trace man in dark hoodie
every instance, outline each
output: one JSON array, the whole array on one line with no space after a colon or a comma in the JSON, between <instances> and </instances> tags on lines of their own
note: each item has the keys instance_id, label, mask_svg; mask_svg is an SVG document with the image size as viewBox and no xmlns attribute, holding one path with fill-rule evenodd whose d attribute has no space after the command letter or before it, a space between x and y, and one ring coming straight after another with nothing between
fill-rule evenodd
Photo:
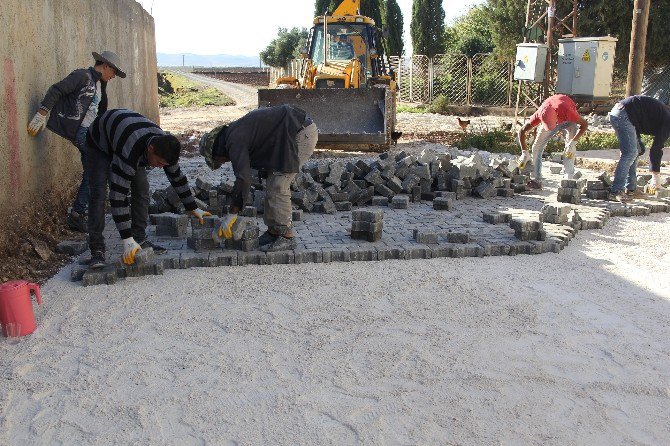
<instances>
[{"instance_id":1,"label":"man in dark hoodie","mask_svg":"<svg viewBox=\"0 0 670 446\"><path fill-rule=\"evenodd\" d=\"M610 200L625 201L636 192L637 186L636 168L638 157L645 152L645 148L640 138L641 135L653 135L653 141L649 153L649 168L652 178L645 188L646 193L654 194L662 185L660 171L663 148L666 142L670 137L670 107L655 98L641 95L629 97L617 103L609 114L609 119L616 133L620 146L621 155L616 167L613 181L610 191Z\"/></svg>"},{"instance_id":2,"label":"man in dark hoodie","mask_svg":"<svg viewBox=\"0 0 670 446\"><path fill-rule=\"evenodd\" d=\"M86 213L90 194L86 158L87 154L86 143L86 135L88 128L97 116L106 111L108 103L106 91L107 82L115 77L125 78L126 74L119 68L120 60L116 52L104 51L100 53L92 52L95 63L93 67L76 69L65 78L49 88L36 113L28 125L28 133L35 137L45 126L58 135L71 141L80 152L83 169L82 179L72 208L67 218L67 223L70 228L82 232L87 232Z\"/></svg>"},{"instance_id":3,"label":"man in dark hoodie","mask_svg":"<svg viewBox=\"0 0 670 446\"><path fill-rule=\"evenodd\" d=\"M218 169L224 162L231 162L236 178L232 195L232 201L229 215L224 219L219 232L221 236L228 238L237 219L237 213L244 205L250 194L252 169L258 170L267 174L267 180L264 210L264 221L269 230L260 237L260 249L264 251L277 251L294 249L296 245L292 228L292 214L290 185L302 166L312 155L318 139L318 129L303 109L290 105L282 105L253 110L241 118L227 125L219 126L203 136L200 143L200 151L211 169Z\"/></svg>"}]
</instances>

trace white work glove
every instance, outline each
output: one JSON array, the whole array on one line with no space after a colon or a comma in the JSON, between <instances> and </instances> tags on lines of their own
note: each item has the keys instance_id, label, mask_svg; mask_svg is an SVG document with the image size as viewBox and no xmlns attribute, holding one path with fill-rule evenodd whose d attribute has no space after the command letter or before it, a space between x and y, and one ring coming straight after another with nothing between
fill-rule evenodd
<instances>
[{"instance_id":1,"label":"white work glove","mask_svg":"<svg viewBox=\"0 0 670 446\"><path fill-rule=\"evenodd\" d=\"M220 225L218 229L218 236L224 238L228 240L233 238L233 228L238 219L238 214L228 214L227 216L221 219Z\"/></svg>"},{"instance_id":2,"label":"white work glove","mask_svg":"<svg viewBox=\"0 0 670 446\"><path fill-rule=\"evenodd\" d=\"M659 172L652 172L652 177L649 181L647 185L645 187L645 193L650 194L654 194L659 190L657 189L662 188L661 178Z\"/></svg>"},{"instance_id":3,"label":"white work glove","mask_svg":"<svg viewBox=\"0 0 670 446\"><path fill-rule=\"evenodd\" d=\"M577 142L573 140L571 140L566 146L564 153L565 158L569 159L573 159L575 157L576 151L576 146Z\"/></svg>"},{"instance_id":4,"label":"white work glove","mask_svg":"<svg viewBox=\"0 0 670 446\"><path fill-rule=\"evenodd\" d=\"M38 110L28 125L27 129L28 133L32 136L36 136L44 127L46 123L46 115L42 115Z\"/></svg>"},{"instance_id":5,"label":"white work glove","mask_svg":"<svg viewBox=\"0 0 670 446\"><path fill-rule=\"evenodd\" d=\"M522 153L517 162L519 169L524 169L526 165L531 159L530 153L527 151L522 151Z\"/></svg>"},{"instance_id":6,"label":"white work glove","mask_svg":"<svg viewBox=\"0 0 670 446\"><path fill-rule=\"evenodd\" d=\"M203 225L204 223L204 217L213 215L209 212L198 208L190 212L192 215L199 219L200 224Z\"/></svg>"},{"instance_id":7,"label":"white work glove","mask_svg":"<svg viewBox=\"0 0 670 446\"><path fill-rule=\"evenodd\" d=\"M136 254L141 248L139 244L135 241L133 237L131 237L123 240L124 253L123 254L123 263L128 265L132 265L134 263Z\"/></svg>"}]
</instances>

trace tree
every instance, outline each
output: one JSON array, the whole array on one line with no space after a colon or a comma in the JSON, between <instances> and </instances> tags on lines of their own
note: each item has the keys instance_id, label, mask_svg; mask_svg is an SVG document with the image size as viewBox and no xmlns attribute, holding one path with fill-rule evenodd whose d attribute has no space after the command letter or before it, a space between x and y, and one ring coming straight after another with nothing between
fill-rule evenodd
<instances>
[{"instance_id":1,"label":"tree","mask_svg":"<svg viewBox=\"0 0 670 446\"><path fill-rule=\"evenodd\" d=\"M488 0L489 21L491 26L492 40L497 55L507 58L513 58L516 53L516 44L523 42L522 30L525 25L527 2L516 0Z\"/></svg>"},{"instance_id":2,"label":"tree","mask_svg":"<svg viewBox=\"0 0 670 446\"><path fill-rule=\"evenodd\" d=\"M480 53L488 53L493 51L492 32L489 16L490 12L486 6L478 6L470 9L467 14L457 19L452 27L447 27L445 31L445 51L465 54L471 57L475 54Z\"/></svg>"},{"instance_id":3,"label":"tree","mask_svg":"<svg viewBox=\"0 0 670 446\"><path fill-rule=\"evenodd\" d=\"M441 0L414 0L412 7L412 19L410 25L410 32L412 40L414 54L420 54L432 57L436 54L442 52L444 47L445 15Z\"/></svg>"},{"instance_id":4,"label":"tree","mask_svg":"<svg viewBox=\"0 0 670 446\"><path fill-rule=\"evenodd\" d=\"M360 9L361 14L374 20L376 26L381 28L383 23L382 20L382 9L380 4L380 0L361 0Z\"/></svg>"},{"instance_id":5,"label":"tree","mask_svg":"<svg viewBox=\"0 0 670 446\"><path fill-rule=\"evenodd\" d=\"M275 67L286 67L290 60L298 56L301 47L304 46L308 36L306 28L292 28L290 31L285 28L278 28L278 37L272 40L268 46L260 53L261 61L267 65Z\"/></svg>"},{"instance_id":6,"label":"tree","mask_svg":"<svg viewBox=\"0 0 670 446\"><path fill-rule=\"evenodd\" d=\"M328 13L331 13L334 9L331 4L334 0L316 0L315 5L315 10L314 14L315 16L319 16L323 15L324 11L328 11ZM338 3L339 5L339 0Z\"/></svg>"},{"instance_id":7,"label":"tree","mask_svg":"<svg viewBox=\"0 0 670 446\"><path fill-rule=\"evenodd\" d=\"M396 0L387 0L384 8L383 25L388 31L388 36L385 40L385 47L387 55L392 56L401 56L404 48L403 37L403 19L401 10Z\"/></svg>"}]
</instances>

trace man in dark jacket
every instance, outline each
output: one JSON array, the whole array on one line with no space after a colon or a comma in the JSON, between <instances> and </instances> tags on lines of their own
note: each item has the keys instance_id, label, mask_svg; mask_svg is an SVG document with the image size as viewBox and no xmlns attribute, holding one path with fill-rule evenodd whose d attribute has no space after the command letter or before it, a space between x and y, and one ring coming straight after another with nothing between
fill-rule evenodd
<instances>
[{"instance_id":1,"label":"man in dark jacket","mask_svg":"<svg viewBox=\"0 0 670 446\"><path fill-rule=\"evenodd\" d=\"M269 230L261 236L259 243L263 251L277 251L294 249L296 245L292 228L292 214L290 185L303 164L311 157L318 139L318 130L316 126L303 110L291 105L283 105L253 110L241 118L227 125L218 127L202 137L200 144L200 151L211 169L218 169L224 163L230 161L236 178L232 195L230 214L222 222L221 234L231 233L230 229L236 220L238 211L245 205L250 192L252 168L268 174L264 207L264 221Z\"/></svg>"},{"instance_id":2,"label":"man in dark jacket","mask_svg":"<svg viewBox=\"0 0 670 446\"><path fill-rule=\"evenodd\" d=\"M92 52L96 64L92 67L75 70L65 78L49 88L36 113L28 125L28 133L32 136L36 136L44 126L58 135L71 141L80 152L83 169L82 179L74 202L67 219L68 227L81 232L87 232L85 216L89 198L89 181L86 166L86 135L88 128L97 115L106 111L108 104L106 90L107 82L115 77L125 78L126 74L119 68L120 62L118 55L110 51L104 51L100 54Z\"/></svg>"},{"instance_id":3,"label":"man in dark jacket","mask_svg":"<svg viewBox=\"0 0 670 446\"><path fill-rule=\"evenodd\" d=\"M670 107L651 97L640 95L629 97L617 103L609 114L610 121L616 133L620 146L621 155L616 167L613 181L610 191L610 199L618 201L624 201L628 198L625 193L633 194L637 188L636 168L638 156L644 153L644 147L641 143L640 134L650 135L654 138L649 153L651 179L646 188L646 192L653 194L662 186L660 171L663 148L670 135Z\"/></svg>"}]
</instances>

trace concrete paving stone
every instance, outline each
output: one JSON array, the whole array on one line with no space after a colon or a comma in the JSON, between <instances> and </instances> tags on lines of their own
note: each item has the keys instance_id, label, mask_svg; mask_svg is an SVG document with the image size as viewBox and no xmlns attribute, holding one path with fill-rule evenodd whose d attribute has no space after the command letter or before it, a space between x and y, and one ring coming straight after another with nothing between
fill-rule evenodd
<instances>
[{"instance_id":1,"label":"concrete paving stone","mask_svg":"<svg viewBox=\"0 0 670 446\"><path fill-rule=\"evenodd\" d=\"M377 260L398 260L405 259L405 249L401 247L396 247L387 246L383 247L376 247L377 251Z\"/></svg>"},{"instance_id":2,"label":"concrete paving stone","mask_svg":"<svg viewBox=\"0 0 670 446\"><path fill-rule=\"evenodd\" d=\"M389 199L385 196L376 196L372 198L371 205L374 206L388 206L389 204Z\"/></svg>"},{"instance_id":3,"label":"concrete paving stone","mask_svg":"<svg viewBox=\"0 0 670 446\"><path fill-rule=\"evenodd\" d=\"M670 198L670 189L657 189L657 190L654 196L657 198Z\"/></svg>"},{"instance_id":4,"label":"concrete paving stone","mask_svg":"<svg viewBox=\"0 0 670 446\"><path fill-rule=\"evenodd\" d=\"M186 237L187 233L187 225L181 226L168 226L161 225L157 226L156 225L155 234L158 237L168 237L181 238Z\"/></svg>"},{"instance_id":5,"label":"concrete paving stone","mask_svg":"<svg viewBox=\"0 0 670 446\"><path fill-rule=\"evenodd\" d=\"M602 181L598 180L587 180L587 185L586 183L587 190L606 190L607 188L605 184Z\"/></svg>"},{"instance_id":6,"label":"concrete paving stone","mask_svg":"<svg viewBox=\"0 0 670 446\"><path fill-rule=\"evenodd\" d=\"M98 269L87 269L83 275L81 280L83 286L101 285L104 284L110 285L114 284L118 281L117 264L107 264L104 268Z\"/></svg>"},{"instance_id":7,"label":"concrete paving stone","mask_svg":"<svg viewBox=\"0 0 670 446\"><path fill-rule=\"evenodd\" d=\"M378 260L377 252L377 248L373 246L364 248L358 247L353 247L349 248L350 257L350 261L374 261Z\"/></svg>"},{"instance_id":8,"label":"concrete paving stone","mask_svg":"<svg viewBox=\"0 0 670 446\"><path fill-rule=\"evenodd\" d=\"M79 265L75 263L72 267L70 273L70 280L74 282L76 282L81 281L84 275L88 269L88 267L83 265Z\"/></svg>"},{"instance_id":9,"label":"concrete paving stone","mask_svg":"<svg viewBox=\"0 0 670 446\"><path fill-rule=\"evenodd\" d=\"M449 198L445 197L436 197L433 201L433 209L442 211L446 210L447 211L452 209L453 205L453 200Z\"/></svg>"},{"instance_id":10,"label":"concrete paving stone","mask_svg":"<svg viewBox=\"0 0 670 446\"><path fill-rule=\"evenodd\" d=\"M197 252L218 249L220 248L220 244L214 241L211 237L208 239L203 239L191 237L187 237L187 247Z\"/></svg>"},{"instance_id":11,"label":"concrete paving stone","mask_svg":"<svg viewBox=\"0 0 670 446\"><path fill-rule=\"evenodd\" d=\"M332 249L332 248L322 250L323 258L324 263L337 262L350 262L351 260L349 249L344 247Z\"/></svg>"},{"instance_id":12,"label":"concrete paving stone","mask_svg":"<svg viewBox=\"0 0 670 446\"><path fill-rule=\"evenodd\" d=\"M180 256L179 263L179 269L186 269L194 267L209 267L209 253L198 253L182 252Z\"/></svg>"},{"instance_id":13,"label":"concrete paving stone","mask_svg":"<svg viewBox=\"0 0 670 446\"><path fill-rule=\"evenodd\" d=\"M156 261L162 263L164 269L181 269L180 263L180 259L181 255L180 252L169 252L160 256Z\"/></svg>"},{"instance_id":14,"label":"concrete paving stone","mask_svg":"<svg viewBox=\"0 0 670 446\"><path fill-rule=\"evenodd\" d=\"M302 221L303 219L303 211L301 210L294 210L296 209L292 210L292 221L295 222Z\"/></svg>"},{"instance_id":15,"label":"concrete paving stone","mask_svg":"<svg viewBox=\"0 0 670 446\"><path fill-rule=\"evenodd\" d=\"M462 245L462 247L464 250L464 255L467 257L485 257L485 252L484 248L480 245L476 243L467 243Z\"/></svg>"},{"instance_id":16,"label":"concrete paving stone","mask_svg":"<svg viewBox=\"0 0 670 446\"><path fill-rule=\"evenodd\" d=\"M515 196L515 194L514 189L510 188L500 188L496 189L497 192L497 196L500 197L511 198Z\"/></svg>"},{"instance_id":17,"label":"concrete paving stone","mask_svg":"<svg viewBox=\"0 0 670 446\"><path fill-rule=\"evenodd\" d=\"M267 265L267 258L266 253L258 251L244 252L246 251L238 251L238 266L255 265Z\"/></svg>"},{"instance_id":18,"label":"concrete paving stone","mask_svg":"<svg viewBox=\"0 0 670 446\"><path fill-rule=\"evenodd\" d=\"M530 242L526 241L518 241L518 242L510 244L510 250L509 255L532 254L534 246Z\"/></svg>"},{"instance_id":19,"label":"concrete paving stone","mask_svg":"<svg viewBox=\"0 0 670 446\"><path fill-rule=\"evenodd\" d=\"M561 188L576 188L578 187L578 183L577 180L573 179L565 179L561 180Z\"/></svg>"},{"instance_id":20,"label":"concrete paving stone","mask_svg":"<svg viewBox=\"0 0 670 446\"><path fill-rule=\"evenodd\" d=\"M401 193L403 190L403 184L401 180L397 177L393 175L386 183L386 187L392 191L395 194Z\"/></svg>"},{"instance_id":21,"label":"concrete paving stone","mask_svg":"<svg viewBox=\"0 0 670 446\"><path fill-rule=\"evenodd\" d=\"M273 264L295 264L295 259L294 250L288 251L266 252L266 264L270 265Z\"/></svg>"},{"instance_id":22,"label":"concrete paving stone","mask_svg":"<svg viewBox=\"0 0 670 446\"><path fill-rule=\"evenodd\" d=\"M245 206L239 213L239 215L245 217L256 218L258 213L257 207L253 206Z\"/></svg>"},{"instance_id":23,"label":"concrete paving stone","mask_svg":"<svg viewBox=\"0 0 670 446\"><path fill-rule=\"evenodd\" d=\"M391 200L391 207L395 209L407 209L409 205L409 201L410 197L406 195L395 195Z\"/></svg>"},{"instance_id":24,"label":"concrete paving stone","mask_svg":"<svg viewBox=\"0 0 670 446\"><path fill-rule=\"evenodd\" d=\"M204 229L205 228L217 228L220 224L220 218L217 216L207 216L203 218L203 224L201 224L198 218L192 216L188 219L190 219L191 227L194 228Z\"/></svg>"},{"instance_id":25,"label":"concrete paving stone","mask_svg":"<svg viewBox=\"0 0 670 446\"><path fill-rule=\"evenodd\" d=\"M509 254L509 245L503 243L499 243L477 242L482 247L484 256L501 256Z\"/></svg>"},{"instance_id":26,"label":"concrete paving stone","mask_svg":"<svg viewBox=\"0 0 670 446\"><path fill-rule=\"evenodd\" d=\"M323 253L321 248L315 248L313 249L298 249L294 250L294 263L298 264L309 263L323 263Z\"/></svg>"},{"instance_id":27,"label":"concrete paving stone","mask_svg":"<svg viewBox=\"0 0 670 446\"><path fill-rule=\"evenodd\" d=\"M57 253L64 254L72 256L78 255L84 252L88 249L88 244L86 240L67 240L61 242L57 245L55 250Z\"/></svg>"},{"instance_id":28,"label":"concrete paving stone","mask_svg":"<svg viewBox=\"0 0 670 446\"><path fill-rule=\"evenodd\" d=\"M448 232L444 234L444 236L448 243L454 243L459 244L470 243L470 234L465 232Z\"/></svg>"},{"instance_id":29,"label":"concrete paving stone","mask_svg":"<svg viewBox=\"0 0 670 446\"><path fill-rule=\"evenodd\" d=\"M417 229L413 229L413 238L417 243L426 244L438 244L438 233Z\"/></svg>"},{"instance_id":30,"label":"concrete paving stone","mask_svg":"<svg viewBox=\"0 0 670 446\"><path fill-rule=\"evenodd\" d=\"M239 240L229 239L224 242L225 249L232 250L243 251L248 252L257 250L259 246L259 240L256 236L256 238L248 239L245 240L241 239Z\"/></svg>"},{"instance_id":31,"label":"concrete paving stone","mask_svg":"<svg viewBox=\"0 0 670 446\"><path fill-rule=\"evenodd\" d=\"M136 253L135 258L135 263L139 265L140 264L144 264L153 263L155 260L155 254L153 248L147 248L145 249L141 249Z\"/></svg>"},{"instance_id":32,"label":"concrete paving stone","mask_svg":"<svg viewBox=\"0 0 670 446\"><path fill-rule=\"evenodd\" d=\"M420 186L416 186L412 188L410 196L411 196L411 201L417 203L421 202L421 195L422 191Z\"/></svg>"},{"instance_id":33,"label":"concrete paving stone","mask_svg":"<svg viewBox=\"0 0 670 446\"><path fill-rule=\"evenodd\" d=\"M351 238L354 240L365 240L368 242L375 242L381 240L383 234L382 231L371 232L369 231L351 231Z\"/></svg>"},{"instance_id":34,"label":"concrete paving stone","mask_svg":"<svg viewBox=\"0 0 670 446\"><path fill-rule=\"evenodd\" d=\"M128 265L123 265L120 270L123 271L122 276L127 278L130 277L139 277L151 275L162 275L164 272L164 266L162 262L155 263L148 263Z\"/></svg>"},{"instance_id":35,"label":"concrete paving stone","mask_svg":"<svg viewBox=\"0 0 670 446\"><path fill-rule=\"evenodd\" d=\"M379 221L374 223L365 221L360 221L354 220L352 222L351 231L358 232L378 232L382 231L384 226L383 221Z\"/></svg>"},{"instance_id":36,"label":"concrete paving stone","mask_svg":"<svg viewBox=\"0 0 670 446\"><path fill-rule=\"evenodd\" d=\"M335 193L331 194L331 198L335 203L348 201L350 195L346 192L337 192L339 193Z\"/></svg>"},{"instance_id":37,"label":"concrete paving stone","mask_svg":"<svg viewBox=\"0 0 670 446\"><path fill-rule=\"evenodd\" d=\"M410 245L405 248L405 259L411 260L412 259L428 259L432 258L432 247L425 245Z\"/></svg>"},{"instance_id":38,"label":"concrete paving stone","mask_svg":"<svg viewBox=\"0 0 670 446\"><path fill-rule=\"evenodd\" d=\"M384 218L384 210L378 209L372 210L360 209L352 211L351 217L352 221L356 221L367 222L373 223L382 222Z\"/></svg>"}]
</instances>

